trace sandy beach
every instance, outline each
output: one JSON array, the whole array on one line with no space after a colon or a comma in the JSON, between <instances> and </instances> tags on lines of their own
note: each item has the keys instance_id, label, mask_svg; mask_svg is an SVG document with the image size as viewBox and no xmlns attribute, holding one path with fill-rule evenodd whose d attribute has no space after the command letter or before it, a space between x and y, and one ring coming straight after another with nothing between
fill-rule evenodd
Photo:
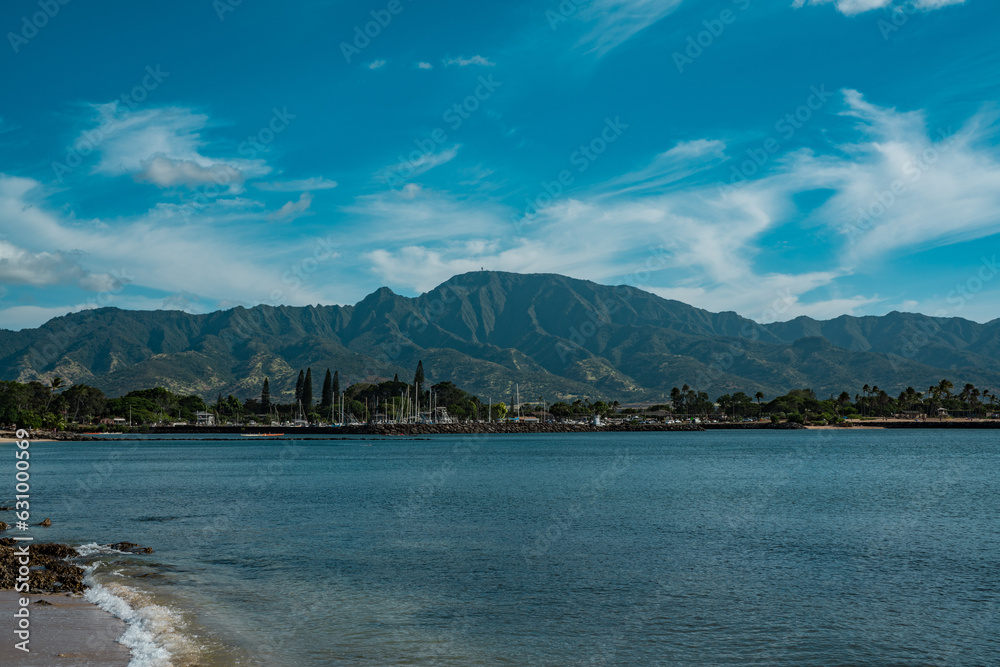
<instances>
[{"instance_id":1,"label":"sandy beach","mask_svg":"<svg viewBox=\"0 0 1000 667\"><path fill-rule=\"evenodd\" d=\"M39 667L66 666L83 667L100 666L104 667L127 666L131 651L115 641L128 628L124 622L82 598L63 595L30 594L30 654L14 648L14 613L18 608L18 599L23 595L11 590L1 590L0 595L0 634L4 639L0 644L0 664L21 667Z\"/></svg>"}]
</instances>

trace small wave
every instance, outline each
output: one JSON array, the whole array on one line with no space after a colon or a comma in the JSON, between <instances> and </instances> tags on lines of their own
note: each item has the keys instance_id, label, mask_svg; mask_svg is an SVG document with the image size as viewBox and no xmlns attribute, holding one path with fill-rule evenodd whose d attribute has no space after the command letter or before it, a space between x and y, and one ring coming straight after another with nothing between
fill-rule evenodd
<instances>
[{"instance_id":1,"label":"small wave","mask_svg":"<svg viewBox=\"0 0 1000 667\"><path fill-rule=\"evenodd\" d=\"M94 555L107 554L124 554L127 552L122 552L111 548L105 545L100 545L96 543L89 543L81 545L75 547L80 556L86 557Z\"/></svg>"},{"instance_id":2,"label":"small wave","mask_svg":"<svg viewBox=\"0 0 1000 667\"><path fill-rule=\"evenodd\" d=\"M166 607L150 603L142 594L132 588L114 583L101 584L96 581L93 574L99 565L95 564L86 567L84 582L88 587L84 595L85 599L124 621L128 627L117 641L131 651L130 667L171 667L174 655L190 653L193 648L188 640L182 636L178 630L181 620L177 613Z\"/></svg>"}]
</instances>

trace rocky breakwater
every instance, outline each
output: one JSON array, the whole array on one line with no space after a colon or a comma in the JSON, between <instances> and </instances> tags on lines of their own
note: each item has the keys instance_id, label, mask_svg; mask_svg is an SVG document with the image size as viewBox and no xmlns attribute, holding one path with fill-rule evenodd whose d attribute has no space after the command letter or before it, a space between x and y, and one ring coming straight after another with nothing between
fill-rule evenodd
<instances>
[{"instance_id":1,"label":"rocky breakwater","mask_svg":"<svg viewBox=\"0 0 1000 667\"><path fill-rule=\"evenodd\" d=\"M703 425L706 430L803 430L807 428L804 425L793 422L783 422L773 423L769 421L765 422L730 422L706 423Z\"/></svg>"},{"instance_id":2,"label":"rocky breakwater","mask_svg":"<svg viewBox=\"0 0 1000 667\"><path fill-rule=\"evenodd\" d=\"M94 441L100 439L82 433L63 431L40 430L30 430L28 438L35 441L43 440L62 441ZM17 439L16 431L0 431L0 438L13 439Z\"/></svg>"},{"instance_id":3,"label":"rocky breakwater","mask_svg":"<svg viewBox=\"0 0 1000 667\"><path fill-rule=\"evenodd\" d=\"M704 431L700 424L609 424L598 426L564 423L530 424L523 423L503 422L497 423L412 424L378 424L337 429L339 433L376 435L491 434L560 433L642 432L685 431Z\"/></svg>"}]
</instances>

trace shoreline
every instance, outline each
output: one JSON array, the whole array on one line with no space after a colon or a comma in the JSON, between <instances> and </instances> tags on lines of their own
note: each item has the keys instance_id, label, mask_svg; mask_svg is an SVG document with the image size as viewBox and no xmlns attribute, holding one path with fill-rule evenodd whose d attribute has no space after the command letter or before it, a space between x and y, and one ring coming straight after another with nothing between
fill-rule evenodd
<instances>
[{"instance_id":1,"label":"shoreline","mask_svg":"<svg viewBox=\"0 0 1000 667\"><path fill-rule=\"evenodd\" d=\"M0 590L0 629L6 640L0 646L0 664L22 667L51 667L71 665L82 667L127 667L131 658L131 651L117 640L129 629L126 623L83 597L64 594L24 594L9 590ZM26 653L13 647L14 612L19 608L20 597L30 598L30 652Z\"/></svg>"},{"instance_id":2,"label":"shoreline","mask_svg":"<svg viewBox=\"0 0 1000 667\"><path fill-rule=\"evenodd\" d=\"M928 429L941 430L964 429L1000 430L1000 420L953 419L941 421L933 420L912 421L891 418L848 422L835 425L803 425L785 422L773 423L766 421L755 422L645 423L615 423L598 426L572 423L464 423L442 424L381 424L332 427L222 426L192 427L155 427L131 433L111 433L35 432L29 436L32 442L107 441L108 437L191 435L198 436L260 434L280 431L280 436L265 439L319 439L314 436L342 439L346 436L400 436L569 433L658 432L699 432L713 430L833 430ZM18 442L11 432L0 432L0 445Z\"/></svg>"},{"instance_id":3,"label":"shoreline","mask_svg":"<svg viewBox=\"0 0 1000 667\"><path fill-rule=\"evenodd\" d=\"M0 618L0 632L9 638L0 647L0 664L29 667L50 667L56 665L79 665L83 667L103 665L126 667L134 662L136 648L147 658L151 649L159 649L145 630L135 625L136 610L92 576L98 564L84 560L96 554L113 554L128 555L152 553L151 549L127 542L105 545L90 544L77 547L58 542L30 543L28 547L30 574L30 592L18 592L15 588L18 569L24 566L20 543L5 539L0 541ZM28 652L16 645L26 640ZM30 634L18 637L14 630Z\"/></svg>"}]
</instances>

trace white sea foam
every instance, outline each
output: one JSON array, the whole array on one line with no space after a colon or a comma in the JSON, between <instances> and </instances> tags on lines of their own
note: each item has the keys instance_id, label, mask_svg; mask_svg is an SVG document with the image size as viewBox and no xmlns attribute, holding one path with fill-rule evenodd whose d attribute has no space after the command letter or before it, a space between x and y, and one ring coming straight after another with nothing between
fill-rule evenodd
<instances>
[{"instance_id":1,"label":"white sea foam","mask_svg":"<svg viewBox=\"0 0 1000 667\"><path fill-rule=\"evenodd\" d=\"M109 554L121 554L126 553L111 548L105 545L100 545L96 543L88 543L75 547L77 551L80 555L85 557L94 555Z\"/></svg>"},{"instance_id":2,"label":"white sea foam","mask_svg":"<svg viewBox=\"0 0 1000 667\"><path fill-rule=\"evenodd\" d=\"M142 594L132 588L114 583L101 584L96 581L93 575L98 563L86 567L84 582L88 587L84 595L85 599L126 622L129 627L117 641L131 650L130 667L169 667L174 664L172 649L181 655L191 650L190 642L177 631L182 619L167 607L150 603Z\"/></svg>"}]
</instances>

